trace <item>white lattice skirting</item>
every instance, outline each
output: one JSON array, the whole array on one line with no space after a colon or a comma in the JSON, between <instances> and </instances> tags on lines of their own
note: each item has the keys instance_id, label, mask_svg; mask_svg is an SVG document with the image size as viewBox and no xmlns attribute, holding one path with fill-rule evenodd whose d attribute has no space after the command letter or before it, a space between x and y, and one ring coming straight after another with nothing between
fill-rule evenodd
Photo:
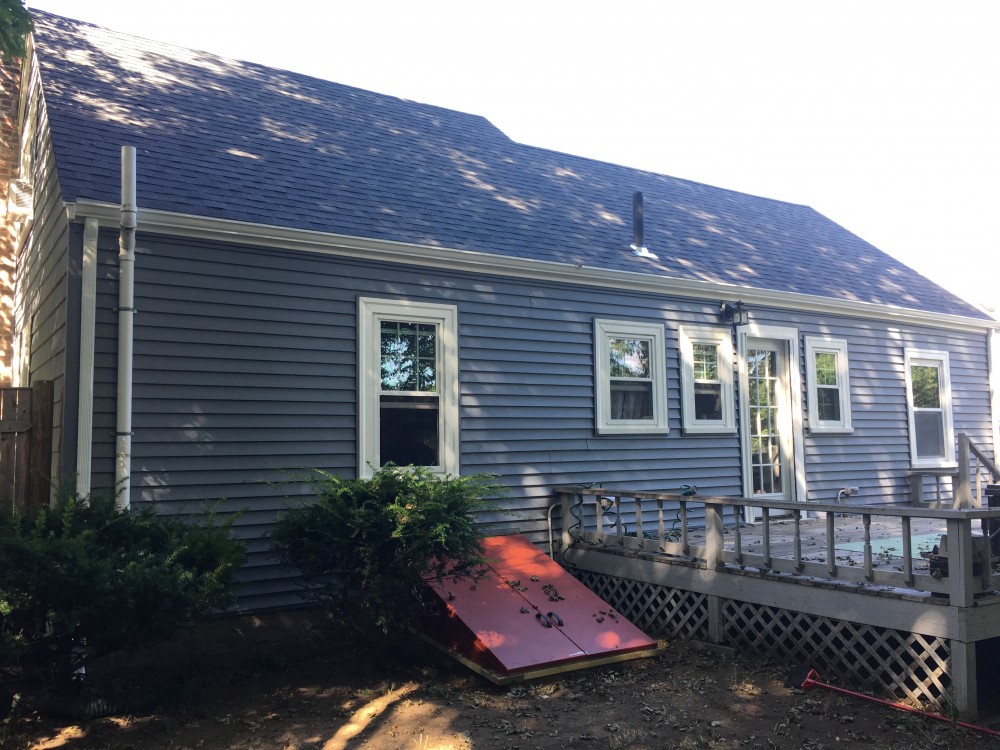
<instances>
[{"instance_id":1,"label":"white lattice skirting","mask_svg":"<svg viewBox=\"0 0 1000 750\"><path fill-rule=\"evenodd\" d=\"M948 698L950 647L947 639L813 615L724 598L722 602L722 632L726 644L770 661L815 668L826 678L834 676L852 687L863 686L899 699L940 708ZM588 587L650 635L682 639L708 640L709 596L702 594L578 569L574 572Z\"/></svg>"}]
</instances>

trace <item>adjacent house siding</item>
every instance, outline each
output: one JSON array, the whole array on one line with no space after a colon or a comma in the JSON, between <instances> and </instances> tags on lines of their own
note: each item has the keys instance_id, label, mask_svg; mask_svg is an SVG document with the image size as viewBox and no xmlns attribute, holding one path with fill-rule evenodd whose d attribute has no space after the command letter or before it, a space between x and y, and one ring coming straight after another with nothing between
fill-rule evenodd
<instances>
[{"instance_id":1,"label":"adjacent house siding","mask_svg":"<svg viewBox=\"0 0 1000 750\"><path fill-rule=\"evenodd\" d=\"M717 300L695 301L488 277L327 257L140 236L137 246L132 500L139 508L154 503L157 512L196 517L212 507L224 515L240 513L235 526L251 547L244 598L247 607L288 603L290 576L269 558L266 534L277 513L292 499L309 493L300 476L314 467L353 477L356 468L357 304L358 296L453 304L459 310L461 471L497 473L510 490L506 503L518 517L486 519L543 538L553 485L595 482L638 489L675 490L694 483L702 494L737 495L742 492L737 435L684 435L681 427L678 328L681 324L720 325ZM970 392L956 400L956 423L985 436L990 426L975 413L988 394L973 373L985 359L984 336L923 331L902 332L877 323L753 309L755 322L797 328L801 336L825 333L849 340L854 434L805 437L809 498L830 498L844 485L862 485L864 501L902 499L909 462L902 360L904 346L950 347L954 382L967 384ZM663 323L666 329L669 435L595 436L594 406L594 318ZM113 483L116 321L116 247L111 232L100 240L94 433L94 488Z\"/></svg>"},{"instance_id":2,"label":"adjacent house siding","mask_svg":"<svg viewBox=\"0 0 1000 750\"><path fill-rule=\"evenodd\" d=\"M25 386L40 380L52 380L54 385L54 409L52 477L59 478L62 456L67 337L69 232L60 190L46 113L37 78L34 73L31 77L29 96L34 98L37 108L37 126L25 130L24 137L29 139L33 209L30 219L22 231L17 257L17 277L14 300L14 331L17 360L13 364L15 381Z\"/></svg>"},{"instance_id":3,"label":"adjacent house siding","mask_svg":"<svg viewBox=\"0 0 1000 750\"><path fill-rule=\"evenodd\" d=\"M20 128L19 115L21 68L19 64L0 64L0 386L9 386L12 380L14 281L16 276L15 252L17 241L16 218L8 203L10 181L16 178L19 170L20 152Z\"/></svg>"}]
</instances>

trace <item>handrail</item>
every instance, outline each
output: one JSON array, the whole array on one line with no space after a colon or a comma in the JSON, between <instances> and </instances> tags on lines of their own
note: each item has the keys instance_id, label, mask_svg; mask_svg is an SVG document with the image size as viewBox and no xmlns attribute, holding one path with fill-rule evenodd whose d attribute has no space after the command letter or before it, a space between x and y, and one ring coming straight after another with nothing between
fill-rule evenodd
<instances>
[{"instance_id":1,"label":"handrail","mask_svg":"<svg viewBox=\"0 0 1000 750\"><path fill-rule=\"evenodd\" d=\"M957 438L958 446L958 478L955 490L955 504L962 508L971 507L973 498L970 470L971 460L974 456L978 463L987 470L994 482L1000 481L1000 470L965 433L960 433ZM975 472L976 486L975 498L978 506L983 507L983 493L981 472L977 468Z\"/></svg>"},{"instance_id":2,"label":"handrail","mask_svg":"<svg viewBox=\"0 0 1000 750\"><path fill-rule=\"evenodd\" d=\"M993 591L988 541L973 533L973 521L1000 518L1000 508L937 508L890 505L850 505L828 502L806 502L722 496L700 496L599 487L561 486L554 489L561 497L564 518L579 519L581 523L563 527L563 552L576 545L645 553L667 561L719 572L727 567L757 569L766 573L784 573L862 587L887 587L947 596L952 605L971 606L977 594ZM944 522L948 537L947 572L913 569L911 523L914 518ZM873 517L899 518L903 541L903 557L900 563L893 555L893 569L878 565L879 556L872 551L871 524ZM842 563L834 553L837 515L861 516L864 531L862 564ZM771 543L771 511L788 511L794 524L793 552L786 557L776 553ZM809 558L802 555L802 512L825 518L825 548L810 548ZM761 546L746 549L738 527L744 506L762 509ZM722 523L727 516L737 520L736 528L728 537ZM698 505L704 514L704 523L688 524ZM674 515L681 527L668 530L664 515Z\"/></svg>"},{"instance_id":3,"label":"handrail","mask_svg":"<svg viewBox=\"0 0 1000 750\"><path fill-rule=\"evenodd\" d=\"M915 507L897 504L848 505L842 502L822 501L794 501L723 496L684 495L679 493L635 490L607 487L591 487L571 485L561 485L553 488L553 492L609 497L628 497L654 500L658 499L682 502L686 501L722 505L729 507L755 507L791 511L851 513L855 514L867 511L877 515L900 517L905 516L945 520L967 518L976 519L1000 517L1000 508L975 508L959 509L939 507Z\"/></svg>"},{"instance_id":4,"label":"handrail","mask_svg":"<svg viewBox=\"0 0 1000 750\"><path fill-rule=\"evenodd\" d=\"M970 450L989 471L995 481L1000 481L1000 470L974 443L970 441Z\"/></svg>"}]
</instances>

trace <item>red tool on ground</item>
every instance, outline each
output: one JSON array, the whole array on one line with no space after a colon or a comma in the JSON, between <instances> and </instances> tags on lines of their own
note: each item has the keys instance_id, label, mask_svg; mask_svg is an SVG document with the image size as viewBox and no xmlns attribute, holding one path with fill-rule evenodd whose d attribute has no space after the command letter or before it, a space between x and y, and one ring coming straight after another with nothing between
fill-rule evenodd
<instances>
[{"instance_id":1,"label":"red tool on ground","mask_svg":"<svg viewBox=\"0 0 1000 750\"><path fill-rule=\"evenodd\" d=\"M816 669L811 669L800 686L804 690L815 687L823 688L835 692L870 701L902 711L919 715L923 717L940 721L995 736L1000 736L1000 732L966 722L954 720L941 714L916 709L901 703L887 701L826 683L820 682Z\"/></svg>"}]
</instances>

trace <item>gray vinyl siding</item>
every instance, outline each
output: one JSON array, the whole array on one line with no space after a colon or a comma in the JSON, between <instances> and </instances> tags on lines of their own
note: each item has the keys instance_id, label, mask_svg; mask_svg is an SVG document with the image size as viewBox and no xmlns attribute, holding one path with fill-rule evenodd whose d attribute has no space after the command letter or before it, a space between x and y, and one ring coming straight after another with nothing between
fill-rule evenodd
<instances>
[{"instance_id":1,"label":"gray vinyl siding","mask_svg":"<svg viewBox=\"0 0 1000 750\"><path fill-rule=\"evenodd\" d=\"M37 125L31 146L33 153L33 212L31 226L19 250L17 261L16 306L14 311L16 336L23 332L23 340L28 349L27 380L23 386L42 380L53 380L54 397L52 475L58 482L61 473L66 377L69 236L44 105L40 102ZM31 96L38 96L37 79L33 77Z\"/></svg>"},{"instance_id":2,"label":"gray vinyl siding","mask_svg":"<svg viewBox=\"0 0 1000 750\"><path fill-rule=\"evenodd\" d=\"M678 334L680 324L719 325L718 300L693 301L358 261L316 255L140 236L137 247L133 430L133 504L192 518L213 507L222 515L237 513L236 530L250 544L242 604L251 608L294 602L292 578L269 557L266 534L278 511L309 492L300 475L313 467L353 477L357 455L356 363L357 298L361 296L454 304L459 310L461 473L497 473L510 492L504 502L518 516L486 519L543 541L553 485L597 482L636 489L675 491L683 484L696 484L702 494L739 495L742 491L737 435L684 435L681 427ZM985 446L989 431L986 384L984 335L889 330L884 324L754 309L755 322L796 327L802 336L821 332L849 339L855 432L846 436L805 436L809 498L826 498L848 483L864 486L863 500L900 499L909 463L902 361L904 345L949 349L956 396L955 427L976 433ZM594 317L665 324L670 434L596 437L594 430ZM101 234L96 349L93 487L113 484L116 328L116 238Z\"/></svg>"},{"instance_id":3,"label":"gray vinyl siding","mask_svg":"<svg viewBox=\"0 0 1000 750\"><path fill-rule=\"evenodd\" d=\"M907 476L911 465L906 397L904 351L909 348L939 350L949 353L955 435L964 431L989 455L993 456L986 332L964 332L925 328L902 329L875 322L829 316L820 317L786 313L772 323L799 328L804 411L809 410L805 382L804 337L827 336L848 340L853 432L845 434L805 434L804 449L807 472L807 500L835 500L839 490L853 485L862 489L852 502L873 503L909 502L910 492Z\"/></svg>"}]
</instances>

